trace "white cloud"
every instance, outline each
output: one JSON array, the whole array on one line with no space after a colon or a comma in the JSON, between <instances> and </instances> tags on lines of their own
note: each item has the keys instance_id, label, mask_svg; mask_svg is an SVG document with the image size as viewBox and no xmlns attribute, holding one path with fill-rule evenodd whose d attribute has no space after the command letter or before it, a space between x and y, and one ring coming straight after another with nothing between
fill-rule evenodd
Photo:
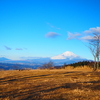
<instances>
[{"instance_id":1,"label":"white cloud","mask_svg":"<svg viewBox=\"0 0 100 100\"><path fill-rule=\"evenodd\" d=\"M80 39L85 40L92 40L93 38L93 37L88 35L88 36L81 37Z\"/></svg>"},{"instance_id":2,"label":"white cloud","mask_svg":"<svg viewBox=\"0 0 100 100\"><path fill-rule=\"evenodd\" d=\"M94 28L89 28L89 30L86 30L82 33L90 34L88 36L84 36L79 39L86 40L90 40L94 39L93 36L94 35L90 33L100 33L100 27L96 27Z\"/></svg>"},{"instance_id":3,"label":"white cloud","mask_svg":"<svg viewBox=\"0 0 100 100\"><path fill-rule=\"evenodd\" d=\"M89 29L95 33L100 33L100 27L95 27L97 28L91 28Z\"/></svg>"},{"instance_id":4,"label":"white cloud","mask_svg":"<svg viewBox=\"0 0 100 100\"><path fill-rule=\"evenodd\" d=\"M86 30L80 34L81 33L74 33L74 34L70 32L68 32L68 36L67 40L74 39L78 39L88 41L89 40L96 39L93 37L93 33L95 33L100 34L100 27L97 27L93 28L89 28L89 30ZM84 33L85 33L85 34L84 35ZM88 34L88 35L87 36L87 34Z\"/></svg>"},{"instance_id":5,"label":"white cloud","mask_svg":"<svg viewBox=\"0 0 100 100\"><path fill-rule=\"evenodd\" d=\"M49 57L33 57L29 56L31 57L20 57L21 59L26 60L30 60L33 59L31 60L36 59L49 59Z\"/></svg>"},{"instance_id":6,"label":"white cloud","mask_svg":"<svg viewBox=\"0 0 100 100\"><path fill-rule=\"evenodd\" d=\"M48 32L45 36L50 38L54 38L58 36L59 36L61 35L55 32Z\"/></svg>"},{"instance_id":7,"label":"white cloud","mask_svg":"<svg viewBox=\"0 0 100 100\"><path fill-rule=\"evenodd\" d=\"M89 28L89 30L85 30L84 33L100 33L100 27L95 27L97 28Z\"/></svg>"},{"instance_id":8,"label":"white cloud","mask_svg":"<svg viewBox=\"0 0 100 100\"><path fill-rule=\"evenodd\" d=\"M68 32L68 36L67 40L74 39L81 35L82 34L76 33L74 34L70 32Z\"/></svg>"},{"instance_id":9,"label":"white cloud","mask_svg":"<svg viewBox=\"0 0 100 100\"><path fill-rule=\"evenodd\" d=\"M84 33L88 34L93 32L90 30L86 30L85 29Z\"/></svg>"}]
</instances>

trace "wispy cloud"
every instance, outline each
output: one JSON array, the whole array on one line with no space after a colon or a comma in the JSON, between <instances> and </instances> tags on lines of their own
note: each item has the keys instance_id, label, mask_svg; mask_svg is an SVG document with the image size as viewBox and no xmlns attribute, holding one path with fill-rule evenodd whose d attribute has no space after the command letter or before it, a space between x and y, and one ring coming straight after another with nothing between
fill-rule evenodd
<instances>
[{"instance_id":1,"label":"wispy cloud","mask_svg":"<svg viewBox=\"0 0 100 100\"><path fill-rule=\"evenodd\" d=\"M89 29L84 31L80 34L81 33L74 33L74 34L70 32L68 32L68 36L67 40L73 39L77 39L81 40L86 41L94 39L93 36L94 35L90 33L99 33L100 35L100 27L96 27L94 28L89 28Z\"/></svg>"},{"instance_id":2,"label":"wispy cloud","mask_svg":"<svg viewBox=\"0 0 100 100\"><path fill-rule=\"evenodd\" d=\"M95 39L93 37L88 35L88 36L81 37L80 39L83 40L90 40Z\"/></svg>"},{"instance_id":3,"label":"wispy cloud","mask_svg":"<svg viewBox=\"0 0 100 100\"><path fill-rule=\"evenodd\" d=\"M26 56L28 57L22 56L24 57L20 57L20 59L25 60L38 59L44 59L42 58L46 59L44 58L50 59L50 57L38 57Z\"/></svg>"},{"instance_id":4,"label":"wispy cloud","mask_svg":"<svg viewBox=\"0 0 100 100\"><path fill-rule=\"evenodd\" d=\"M27 50L27 48L23 48L26 50Z\"/></svg>"},{"instance_id":5,"label":"wispy cloud","mask_svg":"<svg viewBox=\"0 0 100 100\"><path fill-rule=\"evenodd\" d=\"M11 50L13 49L7 46L3 46L7 49L5 50Z\"/></svg>"},{"instance_id":6,"label":"wispy cloud","mask_svg":"<svg viewBox=\"0 0 100 100\"><path fill-rule=\"evenodd\" d=\"M49 38L54 38L58 36L59 36L61 35L55 32L48 32L45 36Z\"/></svg>"},{"instance_id":7,"label":"wispy cloud","mask_svg":"<svg viewBox=\"0 0 100 100\"><path fill-rule=\"evenodd\" d=\"M55 26L50 23L47 22L46 24L50 27L56 29L60 30L61 28Z\"/></svg>"},{"instance_id":8,"label":"wispy cloud","mask_svg":"<svg viewBox=\"0 0 100 100\"><path fill-rule=\"evenodd\" d=\"M27 50L27 48L15 48L15 50ZM11 50L13 49L9 47L4 45L4 46L6 49L7 50Z\"/></svg>"},{"instance_id":9,"label":"wispy cloud","mask_svg":"<svg viewBox=\"0 0 100 100\"><path fill-rule=\"evenodd\" d=\"M93 28L89 28L89 30L86 30L82 33L86 33L84 34L83 35L80 39L83 40L87 41L90 40L94 39L93 34L90 33L99 33L100 35L100 27L97 27ZM87 34L88 34L88 35L87 36Z\"/></svg>"},{"instance_id":10,"label":"wispy cloud","mask_svg":"<svg viewBox=\"0 0 100 100\"><path fill-rule=\"evenodd\" d=\"M24 50L21 48L16 48L16 50Z\"/></svg>"},{"instance_id":11,"label":"wispy cloud","mask_svg":"<svg viewBox=\"0 0 100 100\"><path fill-rule=\"evenodd\" d=\"M68 32L68 36L67 40L74 39L78 39L76 38L82 34L79 33L74 33L74 34L70 32Z\"/></svg>"},{"instance_id":12,"label":"wispy cloud","mask_svg":"<svg viewBox=\"0 0 100 100\"><path fill-rule=\"evenodd\" d=\"M53 28L55 27L51 24L47 22L47 26L48 25Z\"/></svg>"}]
</instances>

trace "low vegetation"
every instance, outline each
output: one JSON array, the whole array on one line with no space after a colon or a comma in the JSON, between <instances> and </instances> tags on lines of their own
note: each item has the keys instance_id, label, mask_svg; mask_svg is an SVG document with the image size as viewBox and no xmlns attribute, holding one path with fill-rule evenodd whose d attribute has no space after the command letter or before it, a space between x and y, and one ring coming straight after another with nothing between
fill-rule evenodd
<instances>
[{"instance_id":1,"label":"low vegetation","mask_svg":"<svg viewBox=\"0 0 100 100\"><path fill-rule=\"evenodd\" d=\"M49 70L51 69L33 70L24 70L20 71L18 70L0 71L0 100L100 100L100 73L98 69L98 72L92 72L92 69L86 66L82 67L73 68L73 67L68 66L64 69L57 69Z\"/></svg>"},{"instance_id":2,"label":"low vegetation","mask_svg":"<svg viewBox=\"0 0 100 100\"><path fill-rule=\"evenodd\" d=\"M78 62L70 64L65 64L61 67L64 68L66 68L68 66L72 66L73 68L82 67L86 66L92 68L92 70L94 66L94 62L92 61L81 61L79 62ZM99 61L99 65L100 67L100 63Z\"/></svg>"}]
</instances>

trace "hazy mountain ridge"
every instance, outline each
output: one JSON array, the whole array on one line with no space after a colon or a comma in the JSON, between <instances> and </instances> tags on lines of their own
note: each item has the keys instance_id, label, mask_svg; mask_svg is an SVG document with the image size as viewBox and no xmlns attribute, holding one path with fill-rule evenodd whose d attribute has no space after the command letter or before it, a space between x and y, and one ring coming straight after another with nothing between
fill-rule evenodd
<instances>
[{"instance_id":1,"label":"hazy mountain ridge","mask_svg":"<svg viewBox=\"0 0 100 100\"><path fill-rule=\"evenodd\" d=\"M0 62L3 63L3 65L5 65L4 63L6 63L6 69L14 69L15 68L10 66L10 64L13 64L14 67L17 63L19 67L21 69L21 68L32 68L32 69L35 69L42 66L44 63L48 63L49 61L52 61L54 63L54 66L62 66L65 62L66 64L75 63L75 62L79 62L79 61L86 61L87 59L82 58L79 56L69 51L67 51L59 55L50 58L49 57L33 57L31 58L30 59L28 58L28 59L24 59L24 60L11 60L3 57L0 58ZM7 65L9 67L10 66L10 68L7 68ZM0 66L1 69L1 66ZM5 69L5 66L4 69ZM15 65L14 65L15 64ZM2 67L3 68L3 67Z\"/></svg>"},{"instance_id":2,"label":"hazy mountain ridge","mask_svg":"<svg viewBox=\"0 0 100 100\"><path fill-rule=\"evenodd\" d=\"M7 61L11 59L9 59L4 57L0 57L0 61Z\"/></svg>"}]
</instances>

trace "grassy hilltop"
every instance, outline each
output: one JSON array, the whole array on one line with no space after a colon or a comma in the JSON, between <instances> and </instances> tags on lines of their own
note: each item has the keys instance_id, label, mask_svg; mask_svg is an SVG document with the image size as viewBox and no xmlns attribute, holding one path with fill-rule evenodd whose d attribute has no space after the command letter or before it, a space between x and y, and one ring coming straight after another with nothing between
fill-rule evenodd
<instances>
[{"instance_id":1,"label":"grassy hilltop","mask_svg":"<svg viewBox=\"0 0 100 100\"><path fill-rule=\"evenodd\" d=\"M16 70L8 71L0 71L0 100L100 100L100 72L92 72L92 69L88 68L89 67L75 68L67 67L66 69L62 69L44 70L26 70L20 71Z\"/></svg>"}]
</instances>

